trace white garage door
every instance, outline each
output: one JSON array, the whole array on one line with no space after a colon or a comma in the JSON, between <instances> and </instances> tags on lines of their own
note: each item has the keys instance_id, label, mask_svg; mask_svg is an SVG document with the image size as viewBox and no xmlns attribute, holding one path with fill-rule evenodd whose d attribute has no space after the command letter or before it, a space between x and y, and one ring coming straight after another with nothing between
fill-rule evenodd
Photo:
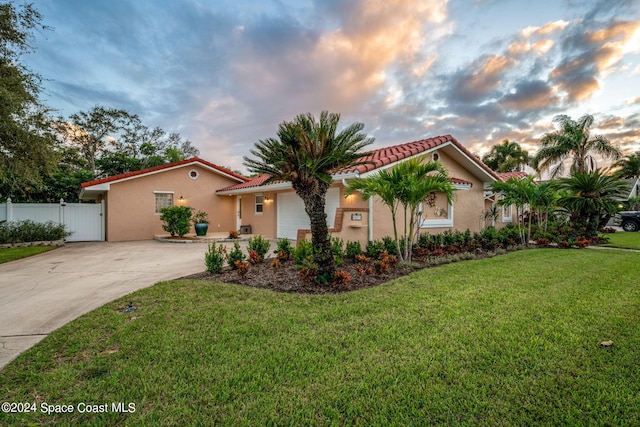
<instances>
[{"instance_id":1,"label":"white garage door","mask_svg":"<svg viewBox=\"0 0 640 427\"><path fill-rule=\"evenodd\" d=\"M277 197L277 234L278 238L286 238L294 240L297 238L297 233L298 229L310 229L310 223L309 218L305 211L303 202L295 192L290 192L286 193L279 193ZM327 214L327 221L328 227L333 227L335 218L336 210L340 205L340 192L339 188L330 188L327 193L326 198L325 211Z\"/></svg>"}]
</instances>

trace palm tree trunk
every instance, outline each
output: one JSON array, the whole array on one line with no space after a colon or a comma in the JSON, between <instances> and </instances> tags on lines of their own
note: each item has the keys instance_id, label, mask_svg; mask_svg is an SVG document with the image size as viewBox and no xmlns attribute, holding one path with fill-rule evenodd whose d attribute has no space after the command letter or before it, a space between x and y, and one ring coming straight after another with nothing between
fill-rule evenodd
<instances>
[{"instance_id":1,"label":"palm tree trunk","mask_svg":"<svg viewBox=\"0 0 640 427\"><path fill-rule=\"evenodd\" d=\"M315 281L319 284L331 283L335 275L336 269L335 261L333 256L327 223L327 216L325 212L325 194L305 194L304 197L300 194L305 206L305 210L310 219L312 234L312 243L314 250L314 261L318 266L318 276Z\"/></svg>"}]
</instances>

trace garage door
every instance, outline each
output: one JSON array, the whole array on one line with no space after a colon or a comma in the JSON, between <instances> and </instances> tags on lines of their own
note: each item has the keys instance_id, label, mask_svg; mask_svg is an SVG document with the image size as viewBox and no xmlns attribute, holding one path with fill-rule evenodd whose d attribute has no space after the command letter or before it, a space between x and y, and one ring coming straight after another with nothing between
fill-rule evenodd
<instances>
[{"instance_id":1,"label":"garage door","mask_svg":"<svg viewBox=\"0 0 640 427\"><path fill-rule=\"evenodd\" d=\"M303 202L295 192L279 193L277 199L277 234L278 238L286 238L294 240L297 238L297 233L298 229L310 229L310 222L305 210ZM327 221L328 227L333 227L334 223L336 210L340 205L340 192L339 188L330 188L327 193L326 198L325 211L327 214Z\"/></svg>"}]
</instances>

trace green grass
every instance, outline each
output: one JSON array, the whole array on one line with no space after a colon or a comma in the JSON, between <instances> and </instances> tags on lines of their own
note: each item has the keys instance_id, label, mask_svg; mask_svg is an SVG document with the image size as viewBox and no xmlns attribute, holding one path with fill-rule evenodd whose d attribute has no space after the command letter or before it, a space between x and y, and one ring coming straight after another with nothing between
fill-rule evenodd
<instances>
[{"instance_id":1,"label":"green grass","mask_svg":"<svg viewBox=\"0 0 640 427\"><path fill-rule=\"evenodd\" d=\"M619 248L630 249L635 249L640 250L640 232L618 232L612 233L603 234L603 236L609 238L609 243L601 245L602 246Z\"/></svg>"},{"instance_id":2,"label":"green grass","mask_svg":"<svg viewBox=\"0 0 640 427\"><path fill-rule=\"evenodd\" d=\"M61 328L0 372L0 395L4 401L60 404L134 402L135 414L0 414L0 425L21 425L26 423L104 425L437 425L640 425L640 317L640 284L637 277L638 253L615 251L538 249L424 270L375 288L338 295L315 296L280 293L215 282L187 281L163 282L105 306ZM117 310L131 302L138 308L126 314ZM600 347L605 340L613 340L613 347Z\"/></svg>"},{"instance_id":3,"label":"green grass","mask_svg":"<svg viewBox=\"0 0 640 427\"><path fill-rule=\"evenodd\" d=\"M56 248L55 246L34 246L30 247L26 247L4 248L0 249L0 264L19 259L28 257L49 251Z\"/></svg>"}]
</instances>

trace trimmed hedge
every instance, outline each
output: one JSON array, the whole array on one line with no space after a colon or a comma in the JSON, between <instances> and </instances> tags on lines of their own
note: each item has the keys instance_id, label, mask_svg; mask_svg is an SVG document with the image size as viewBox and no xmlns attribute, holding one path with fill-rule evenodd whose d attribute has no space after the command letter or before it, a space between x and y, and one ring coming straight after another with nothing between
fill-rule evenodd
<instances>
[{"instance_id":1,"label":"trimmed hedge","mask_svg":"<svg viewBox=\"0 0 640 427\"><path fill-rule=\"evenodd\" d=\"M65 230L64 225L52 222L43 223L39 223L29 220L17 221L10 222L4 221L0 222L0 244L9 244L42 241L55 241L63 239L71 234Z\"/></svg>"}]
</instances>

